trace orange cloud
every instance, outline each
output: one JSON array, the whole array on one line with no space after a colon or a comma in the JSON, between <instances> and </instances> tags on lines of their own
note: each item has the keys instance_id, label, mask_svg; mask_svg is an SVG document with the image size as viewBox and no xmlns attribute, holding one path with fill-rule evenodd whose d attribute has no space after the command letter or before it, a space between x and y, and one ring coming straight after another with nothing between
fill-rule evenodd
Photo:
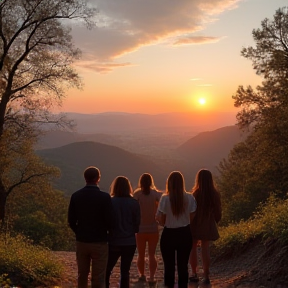
<instances>
[{"instance_id":1,"label":"orange cloud","mask_svg":"<svg viewBox=\"0 0 288 288\"><path fill-rule=\"evenodd\" d=\"M99 12L98 17L96 21L97 25L96 29L89 30L76 25L72 27L72 35L76 45L83 51L83 60L92 62L90 66L100 73L107 72L118 67L123 67L123 65L106 65L114 59L137 50L142 47L159 43L170 43L171 38L174 46L182 45L218 42L222 38L213 36L192 36L205 28L207 24L216 21L214 17L226 10L236 8L237 4L242 0L185 0L177 1L155 0L136 1L122 0L89 0L92 5L97 5ZM99 66L94 64L95 62L104 63Z\"/></svg>"},{"instance_id":2,"label":"orange cloud","mask_svg":"<svg viewBox=\"0 0 288 288\"><path fill-rule=\"evenodd\" d=\"M111 63L113 62L108 63L104 63L100 62L96 63L91 61L91 62L88 61L84 62L80 62L80 61L76 63L75 62L76 66L80 66L82 68L92 70L102 74L107 73L111 71L116 68L122 67L126 67L133 66L135 66L128 62L124 63Z\"/></svg>"},{"instance_id":3,"label":"orange cloud","mask_svg":"<svg viewBox=\"0 0 288 288\"><path fill-rule=\"evenodd\" d=\"M200 36L187 36L189 37L184 37L180 38L172 44L175 46L195 44L216 43L215 42L221 41L219 40L222 38L218 37L214 37Z\"/></svg>"}]
</instances>

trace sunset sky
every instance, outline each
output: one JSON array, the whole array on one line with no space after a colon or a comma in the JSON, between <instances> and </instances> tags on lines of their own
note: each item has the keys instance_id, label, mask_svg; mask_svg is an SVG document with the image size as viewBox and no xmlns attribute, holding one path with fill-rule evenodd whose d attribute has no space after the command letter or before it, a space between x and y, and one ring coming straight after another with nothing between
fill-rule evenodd
<instances>
[{"instance_id":1,"label":"sunset sky","mask_svg":"<svg viewBox=\"0 0 288 288\"><path fill-rule=\"evenodd\" d=\"M76 46L82 50L82 58L77 62L75 67L82 78L84 85L83 90L69 90L63 104L62 111L86 113L96 113L116 111L151 114L170 112L189 112L198 111L237 112L233 105L232 97L239 85L256 85L261 83L261 78L255 74L250 61L240 56L241 48L253 44L252 29L260 27L262 20L266 17L271 20L277 9L287 5L287 0L96 0L99 11L97 18L97 27L90 31L80 25L72 26L72 33Z\"/></svg>"}]
</instances>

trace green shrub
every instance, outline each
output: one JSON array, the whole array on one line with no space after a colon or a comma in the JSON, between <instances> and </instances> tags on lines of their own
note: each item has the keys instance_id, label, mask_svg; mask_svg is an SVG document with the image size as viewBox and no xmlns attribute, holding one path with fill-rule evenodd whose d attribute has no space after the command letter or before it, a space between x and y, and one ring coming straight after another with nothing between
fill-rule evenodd
<instances>
[{"instance_id":1,"label":"green shrub","mask_svg":"<svg viewBox=\"0 0 288 288\"><path fill-rule=\"evenodd\" d=\"M215 242L215 253L220 255L226 253L227 251L233 252L240 251L243 246L255 239L265 240L269 238L278 239L285 245L288 244L288 199L284 200L271 196L266 203L261 205L261 206L251 219L234 224L230 224L228 227L219 227L220 239Z\"/></svg>"},{"instance_id":2,"label":"green shrub","mask_svg":"<svg viewBox=\"0 0 288 288\"><path fill-rule=\"evenodd\" d=\"M0 234L0 275L7 275L14 285L21 285L21 287L35 287L43 285L46 287L53 284L58 283L62 273L62 265L55 259L50 251L42 247L34 245L26 238L20 235L12 238L8 235Z\"/></svg>"},{"instance_id":3,"label":"green shrub","mask_svg":"<svg viewBox=\"0 0 288 288\"><path fill-rule=\"evenodd\" d=\"M3 274L1 275L0 276L0 287L3 288L9 288L11 285L11 281L8 277L8 274Z\"/></svg>"}]
</instances>

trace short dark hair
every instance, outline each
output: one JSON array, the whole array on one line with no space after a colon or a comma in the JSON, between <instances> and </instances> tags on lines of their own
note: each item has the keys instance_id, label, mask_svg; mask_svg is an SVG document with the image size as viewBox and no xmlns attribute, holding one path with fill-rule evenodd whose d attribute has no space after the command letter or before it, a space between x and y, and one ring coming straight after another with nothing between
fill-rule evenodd
<instances>
[{"instance_id":1,"label":"short dark hair","mask_svg":"<svg viewBox=\"0 0 288 288\"><path fill-rule=\"evenodd\" d=\"M91 166L90 166L86 168L84 172L84 177L87 183L96 182L100 179L100 171L97 167Z\"/></svg>"}]
</instances>

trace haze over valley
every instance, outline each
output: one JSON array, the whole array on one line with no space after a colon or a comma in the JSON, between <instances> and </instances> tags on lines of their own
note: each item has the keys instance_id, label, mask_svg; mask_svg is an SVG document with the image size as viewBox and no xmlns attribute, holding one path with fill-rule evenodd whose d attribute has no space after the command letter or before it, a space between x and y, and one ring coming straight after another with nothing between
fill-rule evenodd
<instances>
[{"instance_id":1,"label":"haze over valley","mask_svg":"<svg viewBox=\"0 0 288 288\"><path fill-rule=\"evenodd\" d=\"M154 115L121 113L79 114L72 113L69 117L73 116L77 124L75 131L50 131L40 139L37 148L37 153L47 161L61 169L61 178L56 180L55 185L67 195L80 188L84 185L82 173L87 166L93 165L99 167L102 174L100 186L103 190L108 191L112 180L119 175L127 176L135 189L140 175L145 172L151 173L154 177L156 186L160 189L165 189L165 182L169 173L174 170L180 170L185 176L187 191L193 186L195 173L201 168L207 168L217 173L216 167L223 158L227 157L230 150L237 143L245 139L247 132L240 131L235 124L214 129L223 122L215 120L210 123L192 121L193 117L186 114L166 114Z\"/></svg>"}]
</instances>

